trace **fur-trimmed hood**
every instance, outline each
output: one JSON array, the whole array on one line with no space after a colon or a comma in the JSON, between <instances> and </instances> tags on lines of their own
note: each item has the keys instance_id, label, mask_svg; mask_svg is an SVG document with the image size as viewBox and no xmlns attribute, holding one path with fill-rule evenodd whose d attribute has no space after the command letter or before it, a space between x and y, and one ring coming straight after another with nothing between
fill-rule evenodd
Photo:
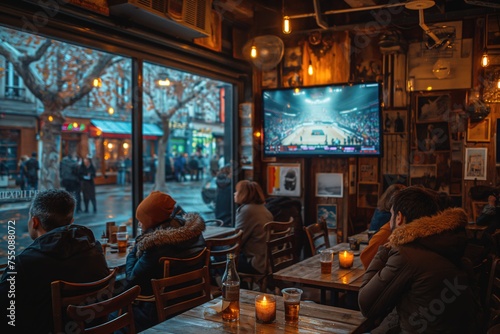
<instances>
[{"instance_id":1,"label":"fur-trimmed hood","mask_svg":"<svg viewBox=\"0 0 500 334\"><path fill-rule=\"evenodd\" d=\"M394 230L389 238L389 246L396 248L412 243L416 243L439 254L448 258L459 258L464 251L467 240L465 228L468 222L467 216L464 210L460 208L449 208L431 217L423 217L402 226Z\"/></svg>"},{"instance_id":2,"label":"fur-trimmed hood","mask_svg":"<svg viewBox=\"0 0 500 334\"><path fill-rule=\"evenodd\" d=\"M423 238L442 233L446 231L451 231L460 227L464 227L468 224L467 216L464 210L459 208L451 208L431 217L422 217L393 231L389 239L390 246L398 246L412 242L419 238Z\"/></svg>"},{"instance_id":3,"label":"fur-trimmed hood","mask_svg":"<svg viewBox=\"0 0 500 334\"><path fill-rule=\"evenodd\" d=\"M137 256L139 256L143 251L154 248L158 248L165 245L178 245L196 238L199 238L202 233L205 229L205 222L198 213L188 213L180 217L176 217L168 222L158 226L155 228L138 237L136 241L137 249Z\"/></svg>"}]
</instances>

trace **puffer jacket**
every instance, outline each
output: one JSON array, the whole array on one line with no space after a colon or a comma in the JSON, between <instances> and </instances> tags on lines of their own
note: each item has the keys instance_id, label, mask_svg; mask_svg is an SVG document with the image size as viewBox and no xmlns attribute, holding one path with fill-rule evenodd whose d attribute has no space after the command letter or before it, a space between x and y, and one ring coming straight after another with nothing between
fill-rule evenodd
<instances>
[{"instance_id":1,"label":"puffer jacket","mask_svg":"<svg viewBox=\"0 0 500 334\"><path fill-rule=\"evenodd\" d=\"M391 236L387 247L381 247L365 273L363 284L359 293L359 306L364 316L371 318L383 317L395 307L399 316L400 328L403 333L466 333L468 325L473 314L473 302L467 274L461 267L461 261L467 242L465 227L467 223L467 216L462 209L452 207L432 217L423 217L394 230Z\"/></svg>"},{"instance_id":2,"label":"puffer jacket","mask_svg":"<svg viewBox=\"0 0 500 334\"><path fill-rule=\"evenodd\" d=\"M206 245L202 233L205 229L205 224L203 219L196 213L187 213L181 217L177 216L167 222L147 231L136 239L136 243L133 250L129 253L126 263L126 268L127 286L131 287L135 285L140 285L142 295L152 295L151 278L163 278L163 267L158 263L161 257L189 258L198 255Z\"/></svg>"}]
</instances>

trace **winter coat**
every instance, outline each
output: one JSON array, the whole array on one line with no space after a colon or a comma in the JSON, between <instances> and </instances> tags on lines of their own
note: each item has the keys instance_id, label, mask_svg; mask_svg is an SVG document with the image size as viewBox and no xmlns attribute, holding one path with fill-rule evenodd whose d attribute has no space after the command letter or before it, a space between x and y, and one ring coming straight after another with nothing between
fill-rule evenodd
<instances>
[{"instance_id":1,"label":"winter coat","mask_svg":"<svg viewBox=\"0 0 500 334\"><path fill-rule=\"evenodd\" d=\"M232 181L228 175L224 173L219 173L216 178L217 191L215 201L215 218L220 219L224 222L224 226L231 226L232 216L232 211L233 193L231 189L231 185Z\"/></svg>"},{"instance_id":2,"label":"winter coat","mask_svg":"<svg viewBox=\"0 0 500 334\"><path fill-rule=\"evenodd\" d=\"M389 240L389 247L381 247L366 271L359 295L359 305L363 315L370 318L383 317L395 307L399 316L401 331L407 333L467 333L467 326L473 313L472 308L473 304L467 274L461 267L461 261L467 242L465 227L467 223L467 216L462 209L452 208L444 211L432 217L423 217L394 230Z\"/></svg>"},{"instance_id":3,"label":"winter coat","mask_svg":"<svg viewBox=\"0 0 500 334\"><path fill-rule=\"evenodd\" d=\"M369 230L377 231L385 224L390 221L391 215L391 213L387 211L382 211L378 209L375 209L375 210L370 223Z\"/></svg>"},{"instance_id":4,"label":"winter coat","mask_svg":"<svg viewBox=\"0 0 500 334\"><path fill-rule=\"evenodd\" d=\"M173 218L174 222L169 221L154 228L146 231L136 239L136 243L133 249L129 254L126 261L126 270L127 284L130 288L135 285L141 286L141 295L152 295L151 278L163 278L163 265L159 265L159 258L164 257L187 258L195 256L201 252L205 246L205 242L202 233L205 229L205 224L202 218L196 213L188 213L183 216L177 216Z\"/></svg>"},{"instance_id":5,"label":"winter coat","mask_svg":"<svg viewBox=\"0 0 500 334\"><path fill-rule=\"evenodd\" d=\"M105 277L110 273L100 244L95 239L92 231L85 227L72 224L54 229L39 237L21 253L16 256L15 267L17 274L12 276L15 280L15 298L7 299L10 285L7 280L9 270L5 271L0 281L0 301L1 309L6 311L8 301L15 300L15 332L11 326L5 330L6 318L2 319L0 326L0 333L46 333L53 332L53 322L51 296L51 282L58 280L81 283L97 281Z\"/></svg>"},{"instance_id":6,"label":"winter coat","mask_svg":"<svg viewBox=\"0 0 500 334\"><path fill-rule=\"evenodd\" d=\"M236 211L236 216L235 229L243 231L241 251L250 261L250 263L254 269L261 273L266 272L266 264L265 262L267 249L266 242L266 234L264 228L265 224L273 220L273 216L266 208L263 204L242 204Z\"/></svg>"}]
</instances>

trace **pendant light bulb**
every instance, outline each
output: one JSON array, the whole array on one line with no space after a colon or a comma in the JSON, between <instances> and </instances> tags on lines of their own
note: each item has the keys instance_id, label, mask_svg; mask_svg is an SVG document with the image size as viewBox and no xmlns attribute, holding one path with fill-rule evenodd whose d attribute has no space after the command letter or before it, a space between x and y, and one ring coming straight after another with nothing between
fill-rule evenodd
<instances>
[{"instance_id":1,"label":"pendant light bulb","mask_svg":"<svg viewBox=\"0 0 500 334\"><path fill-rule=\"evenodd\" d=\"M311 60L309 60L308 70L308 74L311 76L312 76L314 72L313 70L313 66Z\"/></svg>"},{"instance_id":2,"label":"pendant light bulb","mask_svg":"<svg viewBox=\"0 0 500 334\"><path fill-rule=\"evenodd\" d=\"M498 79L497 82L497 89L500 89L500 79Z\"/></svg>"},{"instance_id":3,"label":"pendant light bulb","mask_svg":"<svg viewBox=\"0 0 500 334\"><path fill-rule=\"evenodd\" d=\"M484 67L488 67L490 63L490 59L488 55L487 51L485 51L482 56L481 61L481 66Z\"/></svg>"},{"instance_id":4,"label":"pendant light bulb","mask_svg":"<svg viewBox=\"0 0 500 334\"><path fill-rule=\"evenodd\" d=\"M257 49L255 45L254 44L251 46L251 50L250 54L251 58L256 58L257 56Z\"/></svg>"},{"instance_id":5,"label":"pendant light bulb","mask_svg":"<svg viewBox=\"0 0 500 334\"><path fill-rule=\"evenodd\" d=\"M289 16L284 16L283 19L283 33L286 34L290 34L292 30L291 29L291 25Z\"/></svg>"}]
</instances>

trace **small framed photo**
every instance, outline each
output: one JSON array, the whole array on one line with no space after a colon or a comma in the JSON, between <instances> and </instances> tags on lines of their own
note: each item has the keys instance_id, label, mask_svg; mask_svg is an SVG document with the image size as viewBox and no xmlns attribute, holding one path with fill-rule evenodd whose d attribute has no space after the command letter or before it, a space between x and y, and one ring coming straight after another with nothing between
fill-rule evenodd
<instances>
[{"instance_id":1,"label":"small framed photo","mask_svg":"<svg viewBox=\"0 0 500 334\"><path fill-rule=\"evenodd\" d=\"M492 15L488 15L486 25L487 29L486 40L486 44L488 48L500 48L500 16L499 14L496 14Z\"/></svg>"},{"instance_id":2,"label":"small framed photo","mask_svg":"<svg viewBox=\"0 0 500 334\"><path fill-rule=\"evenodd\" d=\"M419 95L416 97L417 113L417 122L439 122L444 120L443 116L450 112L451 104L451 98L450 94L446 94L432 95L424 94L426 95Z\"/></svg>"},{"instance_id":3,"label":"small framed photo","mask_svg":"<svg viewBox=\"0 0 500 334\"><path fill-rule=\"evenodd\" d=\"M318 223L323 218L326 222L329 229L336 229L337 227L337 205L335 204L318 204L317 207L317 219Z\"/></svg>"},{"instance_id":4,"label":"small framed photo","mask_svg":"<svg viewBox=\"0 0 500 334\"><path fill-rule=\"evenodd\" d=\"M374 158L360 157L358 161L359 165L359 182L377 182L378 180L378 163L377 158Z\"/></svg>"},{"instance_id":5,"label":"small framed photo","mask_svg":"<svg viewBox=\"0 0 500 334\"><path fill-rule=\"evenodd\" d=\"M299 197L301 193L301 171L300 164L268 164L267 169L267 193L270 195Z\"/></svg>"},{"instance_id":6,"label":"small framed photo","mask_svg":"<svg viewBox=\"0 0 500 334\"><path fill-rule=\"evenodd\" d=\"M402 133L406 132L407 118L407 110L387 110L383 112L383 130L385 134L394 133Z\"/></svg>"},{"instance_id":7,"label":"small framed photo","mask_svg":"<svg viewBox=\"0 0 500 334\"><path fill-rule=\"evenodd\" d=\"M316 197L332 197L343 198L343 173L316 173Z\"/></svg>"},{"instance_id":8,"label":"small framed photo","mask_svg":"<svg viewBox=\"0 0 500 334\"><path fill-rule=\"evenodd\" d=\"M487 180L487 148L466 148L465 153L465 171L464 180Z\"/></svg>"},{"instance_id":9,"label":"small framed photo","mask_svg":"<svg viewBox=\"0 0 500 334\"><path fill-rule=\"evenodd\" d=\"M426 152L430 153L438 151L450 151L450 143L449 122L438 122L436 123L426 123L416 124L416 139L417 149L422 152Z\"/></svg>"},{"instance_id":10,"label":"small framed photo","mask_svg":"<svg viewBox=\"0 0 500 334\"><path fill-rule=\"evenodd\" d=\"M490 134L491 122L490 118L486 118L479 122L471 122L469 117L468 122L467 141L472 142L490 142Z\"/></svg>"},{"instance_id":11,"label":"small framed photo","mask_svg":"<svg viewBox=\"0 0 500 334\"><path fill-rule=\"evenodd\" d=\"M253 143L253 128L251 127L242 127L241 130L241 145L247 146L251 146Z\"/></svg>"},{"instance_id":12,"label":"small framed photo","mask_svg":"<svg viewBox=\"0 0 500 334\"><path fill-rule=\"evenodd\" d=\"M358 183L358 195L357 197L358 207L365 208L373 208L377 207L378 202L379 198L379 183Z\"/></svg>"}]
</instances>

